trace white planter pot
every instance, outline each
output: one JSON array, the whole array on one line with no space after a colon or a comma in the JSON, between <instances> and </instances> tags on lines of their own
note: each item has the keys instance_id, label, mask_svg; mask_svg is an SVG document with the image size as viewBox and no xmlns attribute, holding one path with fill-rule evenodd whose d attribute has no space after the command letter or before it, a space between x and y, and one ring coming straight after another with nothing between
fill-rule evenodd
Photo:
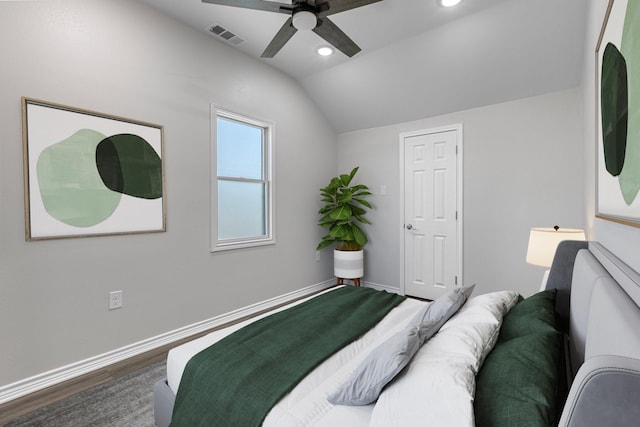
<instances>
[{"instance_id":1,"label":"white planter pot","mask_svg":"<svg viewBox=\"0 0 640 427\"><path fill-rule=\"evenodd\" d=\"M354 279L363 277L364 273L363 264L363 256L364 252L362 249L358 251L340 251L334 249L334 274L337 278L346 279Z\"/></svg>"}]
</instances>

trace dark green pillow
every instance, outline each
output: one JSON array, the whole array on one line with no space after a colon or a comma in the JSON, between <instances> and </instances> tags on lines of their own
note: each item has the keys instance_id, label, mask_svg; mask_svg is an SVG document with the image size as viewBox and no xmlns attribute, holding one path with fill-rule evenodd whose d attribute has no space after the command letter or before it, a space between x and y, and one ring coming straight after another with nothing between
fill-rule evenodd
<instances>
[{"instance_id":1,"label":"dark green pillow","mask_svg":"<svg viewBox=\"0 0 640 427\"><path fill-rule=\"evenodd\" d=\"M555 300L557 291L554 289L540 292L529 297L519 302L505 317L500 331L499 342L507 341L511 339L538 332L555 331Z\"/></svg>"},{"instance_id":2,"label":"dark green pillow","mask_svg":"<svg viewBox=\"0 0 640 427\"><path fill-rule=\"evenodd\" d=\"M543 332L538 332L511 339L498 344L488 356L476 379L476 391L474 405L476 427L555 426L557 415L558 385L559 378L558 367L562 359L562 336L558 331L548 330Z\"/></svg>"}]
</instances>

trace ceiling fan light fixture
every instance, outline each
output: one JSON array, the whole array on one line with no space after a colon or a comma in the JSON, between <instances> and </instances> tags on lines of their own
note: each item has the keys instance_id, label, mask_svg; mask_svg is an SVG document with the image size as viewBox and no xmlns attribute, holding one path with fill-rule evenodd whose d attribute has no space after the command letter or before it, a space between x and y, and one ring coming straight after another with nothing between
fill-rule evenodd
<instances>
[{"instance_id":1,"label":"ceiling fan light fixture","mask_svg":"<svg viewBox=\"0 0 640 427\"><path fill-rule=\"evenodd\" d=\"M451 7L456 5L462 1L460 0L439 0L440 5L444 7Z\"/></svg>"},{"instance_id":2,"label":"ceiling fan light fixture","mask_svg":"<svg viewBox=\"0 0 640 427\"><path fill-rule=\"evenodd\" d=\"M324 45L325 46L321 46L317 49L317 53L322 56L328 56L332 55L334 51L332 47Z\"/></svg>"},{"instance_id":3,"label":"ceiling fan light fixture","mask_svg":"<svg viewBox=\"0 0 640 427\"><path fill-rule=\"evenodd\" d=\"M294 14L292 19L292 23L295 28L299 30L310 30L314 29L317 25L317 19L315 14L309 11L299 11Z\"/></svg>"}]
</instances>

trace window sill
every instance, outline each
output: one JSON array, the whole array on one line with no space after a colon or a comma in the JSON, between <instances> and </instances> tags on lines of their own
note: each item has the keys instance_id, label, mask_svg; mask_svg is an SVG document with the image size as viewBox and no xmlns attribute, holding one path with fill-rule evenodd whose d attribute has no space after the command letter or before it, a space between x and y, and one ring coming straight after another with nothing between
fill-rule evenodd
<instances>
[{"instance_id":1,"label":"window sill","mask_svg":"<svg viewBox=\"0 0 640 427\"><path fill-rule=\"evenodd\" d=\"M219 243L210 248L210 253L223 252L233 250L251 248L264 246L275 245L275 239L265 239L263 240L256 240L237 242L231 242Z\"/></svg>"}]
</instances>

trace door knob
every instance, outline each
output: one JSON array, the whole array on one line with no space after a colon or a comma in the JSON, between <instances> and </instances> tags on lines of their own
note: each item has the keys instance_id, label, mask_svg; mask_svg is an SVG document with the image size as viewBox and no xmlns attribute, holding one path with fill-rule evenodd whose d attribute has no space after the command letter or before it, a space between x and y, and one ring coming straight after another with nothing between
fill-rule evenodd
<instances>
[{"instance_id":1,"label":"door knob","mask_svg":"<svg viewBox=\"0 0 640 427\"><path fill-rule=\"evenodd\" d=\"M414 229L413 228L412 224L408 224L407 226L406 224L406 229L410 230Z\"/></svg>"}]
</instances>

